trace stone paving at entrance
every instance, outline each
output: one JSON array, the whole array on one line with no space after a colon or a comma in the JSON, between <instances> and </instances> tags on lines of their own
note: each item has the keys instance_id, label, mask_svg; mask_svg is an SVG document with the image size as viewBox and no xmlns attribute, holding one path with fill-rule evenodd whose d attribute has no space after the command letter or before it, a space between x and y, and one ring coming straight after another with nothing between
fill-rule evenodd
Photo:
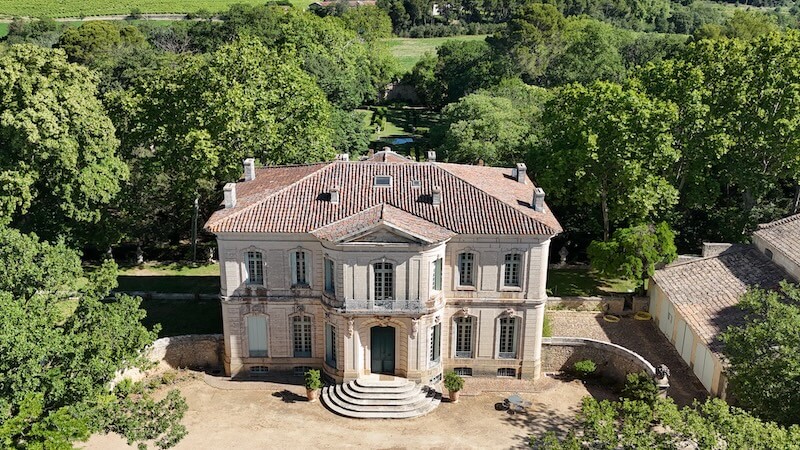
<instances>
[{"instance_id":1,"label":"stone paving at entrance","mask_svg":"<svg viewBox=\"0 0 800 450\"><path fill-rule=\"evenodd\" d=\"M701 401L707 397L707 392L689 367L680 356L675 348L660 331L652 320L643 321L622 317L619 322L613 323L605 321L601 313L588 311L546 311L551 323L553 336L582 337L611 342L625 347L639 354L655 366L666 363L671 373L668 394L680 406L691 405L695 398Z\"/></svg>"}]
</instances>

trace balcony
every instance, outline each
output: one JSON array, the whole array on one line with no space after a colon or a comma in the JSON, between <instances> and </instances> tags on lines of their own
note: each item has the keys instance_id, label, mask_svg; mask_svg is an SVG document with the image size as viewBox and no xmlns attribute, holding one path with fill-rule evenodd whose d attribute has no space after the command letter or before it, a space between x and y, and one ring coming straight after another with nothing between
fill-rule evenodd
<instances>
[{"instance_id":1,"label":"balcony","mask_svg":"<svg viewBox=\"0 0 800 450\"><path fill-rule=\"evenodd\" d=\"M394 314L423 313L427 311L425 303L419 300L407 300L385 299L379 300L357 299L346 299L341 312L348 313L377 314L387 315Z\"/></svg>"}]
</instances>

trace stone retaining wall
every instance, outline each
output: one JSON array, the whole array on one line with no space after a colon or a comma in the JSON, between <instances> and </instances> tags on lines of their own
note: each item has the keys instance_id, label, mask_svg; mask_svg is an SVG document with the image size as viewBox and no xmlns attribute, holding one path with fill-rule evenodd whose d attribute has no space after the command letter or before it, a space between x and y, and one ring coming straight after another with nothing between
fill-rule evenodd
<instances>
[{"instance_id":1,"label":"stone retaining wall","mask_svg":"<svg viewBox=\"0 0 800 450\"><path fill-rule=\"evenodd\" d=\"M221 368L224 355L224 343L222 334L206 334L202 335L187 335L161 338L156 340L145 350L147 358L157 365L144 372L137 369L131 369L119 374L115 379L115 383L123 378L130 378L137 381L147 376L163 372L172 369L186 368L201 369L210 369Z\"/></svg>"},{"instance_id":2,"label":"stone retaining wall","mask_svg":"<svg viewBox=\"0 0 800 450\"><path fill-rule=\"evenodd\" d=\"M624 307L625 300L624 297L612 296L586 296L584 297L548 297L547 304L547 308L553 310L564 309L582 311L606 311L610 313L619 315L630 314L634 314L639 311L648 311L649 307L649 297L633 297L632 302L632 308L625 312Z\"/></svg>"},{"instance_id":3,"label":"stone retaining wall","mask_svg":"<svg viewBox=\"0 0 800 450\"><path fill-rule=\"evenodd\" d=\"M554 337L550 338L543 338L542 357L542 372L557 372L571 370L575 362L587 359L592 360L597 366L597 373L624 384L627 374L644 371L649 375L655 378L656 374L654 366L640 355L624 347L611 343L586 338L572 337ZM663 390L668 384L666 381L658 383Z\"/></svg>"}]
</instances>

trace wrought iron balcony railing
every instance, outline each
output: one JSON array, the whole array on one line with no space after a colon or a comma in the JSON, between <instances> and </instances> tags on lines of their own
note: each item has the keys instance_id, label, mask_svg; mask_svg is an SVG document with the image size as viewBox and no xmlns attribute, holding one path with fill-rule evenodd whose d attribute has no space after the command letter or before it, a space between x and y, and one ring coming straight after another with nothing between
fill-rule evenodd
<instances>
[{"instance_id":1,"label":"wrought iron balcony railing","mask_svg":"<svg viewBox=\"0 0 800 450\"><path fill-rule=\"evenodd\" d=\"M378 313L382 314L403 313L424 312L426 309L425 303L419 300L408 300L386 299L377 300L359 299L346 299L344 302L344 312L353 313Z\"/></svg>"}]
</instances>

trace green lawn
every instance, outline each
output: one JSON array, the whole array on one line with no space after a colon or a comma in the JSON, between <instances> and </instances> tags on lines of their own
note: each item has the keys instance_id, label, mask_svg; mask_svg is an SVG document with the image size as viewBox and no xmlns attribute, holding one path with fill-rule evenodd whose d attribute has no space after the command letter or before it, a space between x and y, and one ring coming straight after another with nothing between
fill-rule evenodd
<instances>
[{"instance_id":1,"label":"green lawn","mask_svg":"<svg viewBox=\"0 0 800 450\"><path fill-rule=\"evenodd\" d=\"M635 283L627 280L611 279L606 279L599 276L593 271L578 269L550 269L548 272L547 287L548 294L554 296L584 296L603 295L611 293L630 292L635 288Z\"/></svg>"},{"instance_id":2,"label":"green lawn","mask_svg":"<svg viewBox=\"0 0 800 450\"><path fill-rule=\"evenodd\" d=\"M186 264L171 262L169 263L152 263L137 267L121 268L117 279L119 284L117 291L137 291L171 293L218 294L220 289L218 264Z\"/></svg>"},{"instance_id":3,"label":"green lawn","mask_svg":"<svg viewBox=\"0 0 800 450\"><path fill-rule=\"evenodd\" d=\"M425 53L435 54L438 47L448 40L460 40L465 41L484 40L487 35L466 35L462 36L458 36L439 38L391 38L385 40L391 52L397 59L402 72L407 72L411 70L418 60L419 61Z\"/></svg>"},{"instance_id":4,"label":"green lawn","mask_svg":"<svg viewBox=\"0 0 800 450\"><path fill-rule=\"evenodd\" d=\"M137 8L143 13L183 13L196 12L202 9L212 12L226 11L231 4L244 4L259 5L267 2L263 0L136 0L132 1L118 0L0 0L0 15L10 16L49 17L79 17L97 15L110 15L129 14L133 8ZM289 0L296 7L305 8L313 2L308 0Z\"/></svg>"}]
</instances>

